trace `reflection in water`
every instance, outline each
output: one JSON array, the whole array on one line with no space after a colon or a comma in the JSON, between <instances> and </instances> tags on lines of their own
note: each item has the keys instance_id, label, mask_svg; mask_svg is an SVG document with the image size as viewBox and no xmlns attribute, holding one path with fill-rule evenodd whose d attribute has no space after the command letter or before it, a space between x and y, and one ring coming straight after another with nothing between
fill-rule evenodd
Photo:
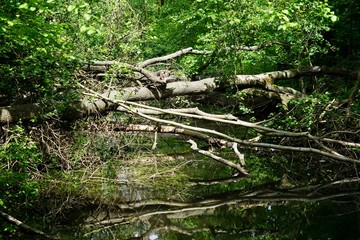
<instances>
[{"instance_id":1,"label":"reflection in water","mask_svg":"<svg viewBox=\"0 0 360 240\"><path fill-rule=\"evenodd\" d=\"M244 238L265 239L356 239L360 236L358 223L360 219L358 206L360 192L357 187L359 179L348 179L341 181L333 182L321 185L308 186L304 188L294 188L278 190L262 188L251 191L226 191L221 194L210 194L191 201L152 199L140 197L136 200L116 204L104 214L104 209L100 208L92 211L89 218L84 221L84 225L91 230L86 234L93 239L106 239L104 232L111 232L117 239L240 239Z\"/></svg>"},{"instance_id":2,"label":"reflection in water","mask_svg":"<svg viewBox=\"0 0 360 240\"><path fill-rule=\"evenodd\" d=\"M141 184L137 184L132 182L128 179L129 174L125 171L123 172L119 172L117 175L117 180L121 183L125 183L120 185L118 195L119 193L119 198L123 199L123 201L130 202L136 201L140 201L145 198L146 198L146 196L142 196L147 192L143 190L143 186Z\"/></svg>"}]
</instances>

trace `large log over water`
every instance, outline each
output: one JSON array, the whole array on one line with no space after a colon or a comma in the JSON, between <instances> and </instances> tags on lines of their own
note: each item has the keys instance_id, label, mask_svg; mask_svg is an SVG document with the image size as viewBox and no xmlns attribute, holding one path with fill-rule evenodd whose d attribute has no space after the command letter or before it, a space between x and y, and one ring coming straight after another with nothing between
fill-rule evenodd
<instances>
[{"instance_id":1,"label":"large log over water","mask_svg":"<svg viewBox=\"0 0 360 240\"><path fill-rule=\"evenodd\" d=\"M348 72L330 68L320 67L315 67L307 69L296 69L263 73L254 75L238 75L230 80L239 90L246 89L247 94L253 92L257 95L262 94L264 98L269 98L283 101L281 102L286 103L292 99L305 96L294 88L278 86L273 84L273 80L294 78L322 73L325 74L343 74ZM171 82L164 85L155 86L157 85L121 88L120 90L113 90L103 93L103 96L112 99L128 101L139 101L170 98L169 97L209 93L222 87L215 78L206 78L198 81L187 81ZM65 113L64 119L75 119L110 110L115 106L110 102L102 100L91 101L84 98L80 101L68 107ZM0 123L7 123L16 122L20 120L27 120L37 116L41 113L42 107L36 103L0 107ZM350 76L357 77L356 73L351 73Z\"/></svg>"}]
</instances>

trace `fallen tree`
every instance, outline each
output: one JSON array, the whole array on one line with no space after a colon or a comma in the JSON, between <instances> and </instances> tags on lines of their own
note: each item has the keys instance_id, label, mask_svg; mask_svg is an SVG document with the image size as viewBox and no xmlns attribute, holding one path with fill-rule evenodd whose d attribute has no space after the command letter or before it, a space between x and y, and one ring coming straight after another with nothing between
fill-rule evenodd
<instances>
[{"instance_id":1,"label":"fallen tree","mask_svg":"<svg viewBox=\"0 0 360 240\"><path fill-rule=\"evenodd\" d=\"M253 75L238 75L229 77L221 81L214 77L209 77L195 81L185 80L178 76L172 76L168 74L161 74L144 68L151 65L170 60L185 54L208 54L208 52L200 51L187 48L166 56L150 59L135 65L124 64L113 61L94 61L84 67L79 77L78 86L83 97L81 101L69 106L62 118L72 120L91 115L111 111L120 111L130 113L158 124L165 124L161 128L153 126L141 127L125 126L118 129L126 130L164 132L170 132L188 135L191 148L195 151L235 169L241 175L247 176L249 174L245 167L244 155L238 151L237 146L256 149L266 149L314 154L320 156L320 160L326 158L349 163L360 163L355 154L345 150L353 147L358 148L360 143L339 139L312 135L308 132L296 132L280 130L263 126L261 123L253 123L241 120L237 117L229 114L225 115L211 114L195 109L163 109L137 103L139 101L156 100L185 95L203 94L218 90L225 89L227 85L236 86L237 91L246 91L246 93L281 102L285 105L292 99L305 98L305 94L289 87L284 87L273 84L276 80L293 78L312 75L325 74L335 74L340 75L347 74L353 77L358 77L357 73L322 67L313 67L305 69L296 69L270 72ZM125 76L129 70L135 72L133 76L139 86L124 87L119 89L115 86L109 86L107 91L100 93L84 85L91 86L97 73L106 73L111 66L120 65L127 69ZM153 116L162 114L177 116L192 119L199 119L251 129L257 132L257 137L250 139L244 139L205 127L196 127L171 120L167 120ZM29 119L41 113L41 107L35 103L1 108L0 122L4 123L15 122L21 119ZM193 138L205 141L209 144L215 144L232 148L240 162L236 164L213 153L199 149ZM358 90L358 80L348 100L353 102ZM290 139L304 139L301 145L292 144ZM266 137L271 137L271 142L261 140ZM156 137L153 146L153 151L157 146ZM334 148L334 144L341 147L340 151ZM287 137L287 145L281 142ZM174 82L173 79L182 79ZM162 69L161 73L167 71Z\"/></svg>"},{"instance_id":2,"label":"fallen tree","mask_svg":"<svg viewBox=\"0 0 360 240\"><path fill-rule=\"evenodd\" d=\"M324 75L328 74L335 75L349 76L354 79L358 79L358 72L344 70L336 68L332 68L316 66L310 68L300 69L294 69L270 72L252 75L239 75L226 77L226 81L220 81L215 77L210 77L195 81L187 80L180 76L158 76L153 72L144 68L157 63L167 61L185 54L206 54L209 52L194 50L191 48L187 48L166 56L150 59L140 63L135 66L114 61L94 61L83 67L83 72L79 73L86 81L91 81L97 76L96 74L105 72L112 66L120 64L139 74L135 79L140 79L148 83L146 87L139 82L140 86L128 87L122 87L119 89L115 86L110 86L110 90L104 91L101 95L111 100L136 101L143 101L168 98L178 96L204 94L224 89L226 84L235 85L238 91L243 91L248 95L280 102L286 105L290 100L305 97L304 94L292 88L280 86L273 83L277 80L297 78L305 76ZM69 120L73 120L93 114L101 113L106 111L113 110L114 105L101 99L93 100L84 97L80 102L75 102L64 111L63 118ZM37 103L30 103L28 104L16 105L0 107L0 123L12 123L22 120L27 120L39 116L42 111L42 107ZM358 84L355 84L353 93L349 96L349 100L354 99L358 93Z\"/></svg>"},{"instance_id":3,"label":"fallen tree","mask_svg":"<svg viewBox=\"0 0 360 240\"><path fill-rule=\"evenodd\" d=\"M83 99L79 102L75 103L66 110L63 118L72 120L83 117L108 111L124 111L158 123L175 126L180 133L192 132L192 135L203 140L218 142L228 146L234 146L235 143L252 148L263 148L287 151L310 153L339 161L359 163L354 155L345 156L331 147L329 143L340 145L345 148L352 147L359 147L360 143L318 136L314 136L307 132L295 132L273 129L260 124L243 121L233 115L216 115L203 112L197 109L180 109L176 110L155 108L142 104L134 103L138 101L156 100L185 95L204 94L223 89L228 85L236 86L237 91L244 91L248 94L252 94L279 101L286 105L291 99L304 98L305 94L289 87L278 86L273 82L277 80L324 74L348 75L354 78L358 77L358 73L317 66L304 69L296 69L270 72L252 75L238 75L228 77L221 81L214 77L209 77L195 81L185 80L179 76L163 75L144 68L187 54L210 54L207 52L194 50L190 47L166 56L150 59L135 65L124 64L113 61L94 61L85 66L80 74L78 83ZM260 135L255 140L246 140L210 129L191 126L173 121L151 116L155 114L168 114L187 118L200 119L253 129ZM119 65L127 69L125 76L129 71L136 72L132 76L138 86L123 87L119 89L115 86L108 86L108 90L102 93L91 89L85 85L92 86L92 82L98 73L105 73L114 65ZM41 107L37 104L27 104L19 106L11 106L0 108L1 112L0 119L2 123L14 122L23 119L28 119L35 116L41 112ZM304 146L283 145L280 141L269 143L259 141L263 136L290 138L298 138L307 139L308 143ZM227 165L231 165L229 161L209 153L202 153ZM353 99L357 95L358 85L357 81L349 99ZM247 171L240 165L232 166L241 173L247 175ZM195 142L191 141L193 150L198 151ZM179 78L181 81L172 81Z\"/></svg>"}]
</instances>

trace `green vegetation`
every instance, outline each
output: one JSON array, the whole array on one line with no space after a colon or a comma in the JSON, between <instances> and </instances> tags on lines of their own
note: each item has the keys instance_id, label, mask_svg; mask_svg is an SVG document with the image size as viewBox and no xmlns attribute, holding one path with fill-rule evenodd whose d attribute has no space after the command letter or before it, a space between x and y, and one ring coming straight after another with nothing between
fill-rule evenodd
<instances>
[{"instance_id":1,"label":"green vegetation","mask_svg":"<svg viewBox=\"0 0 360 240\"><path fill-rule=\"evenodd\" d=\"M262 121L259 126L295 133L306 132L317 138L315 144L311 138L283 136L238 126L192 119L185 116L167 115L161 119L173 120L188 126L208 128L254 143L262 142L282 146L310 148L323 139L331 139L326 146L319 144L321 150L359 160L359 118L360 114L359 87L359 69L360 6L354 0L238 1L216 0L176 0L172 1L132 0L70 1L4 0L0 10L0 118L5 117L9 107L36 103L41 109L41 114L14 122L1 119L0 146L0 210L20 218L24 221L43 221L47 229L71 208L79 209L83 206L116 209L121 201L127 202L130 194L136 195L141 200L158 197L167 200L186 200L195 202L199 199L235 192L245 192L264 188L285 190L357 177L356 163L338 161L311 153L284 151L265 146L243 145L240 151L245 154L246 168L251 175L241 181L205 186L196 185L197 182L225 179L236 175L235 170L193 152L186 138L196 138L200 149L238 163L238 158L230 148L220 149L227 145L215 141L218 136L209 134L207 139L186 135L166 136L129 128L134 125L154 126L159 133L161 124L138 116L129 114L112 106L107 109L88 116L84 101L92 102L96 97L79 87L79 83L100 93L116 90L122 93L126 87L147 87L155 95L164 90L164 86L144 79L143 69L134 70L131 66L148 59L162 56L191 47L206 54L188 54L148 67L147 71L160 75L159 70L165 70L179 79L186 76L192 81L208 76L214 76L218 85L214 96L207 92L200 96L172 96L166 99L148 101L147 105L163 109L195 107L216 114L232 114L252 122ZM281 207L271 210L251 208L233 211L231 219L239 218L248 219L246 223L233 222L218 212L207 219L210 230L195 233L194 239L214 239L217 228L236 233L240 229L263 229L255 237L262 239L296 238L295 232L279 231L276 224L299 224L302 213L295 205L286 214ZM266 79L266 89L282 87L294 89L304 95L287 102L242 90L260 85L256 80L242 88L235 84L235 75L260 73L295 68L301 69L325 64L336 68L337 72L318 75L312 73L295 79ZM0 222L0 238L24 237L27 233L10 222ZM164 223L175 223L187 229L209 227L197 217L173 221L162 219ZM317 211L331 211L329 206L324 210L313 203L308 203L306 216L314 223ZM117 65L105 64L107 71L90 69L91 62L96 61L119 61ZM319 237L314 229L305 225L303 239ZM139 197L136 191L129 191L131 184L142 189L144 196ZM162 235L163 239L179 239L174 232ZM277 220L283 214L291 217ZM359 201L352 196L345 200ZM104 239L100 230L97 239ZM111 100L103 105L112 105Z\"/></svg>"},{"instance_id":2,"label":"green vegetation","mask_svg":"<svg viewBox=\"0 0 360 240\"><path fill-rule=\"evenodd\" d=\"M0 12L0 24L1 22L0 35L1 42L0 51L0 63L1 61L0 73L2 77L0 85L1 105L19 104L33 102L37 102L47 107L47 111L59 111L62 105L67 104L67 97L74 97L74 93L70 91L73 85L72 79L74 68L75 58L72 54L70 40L65 31L66 25L54 22L53 17L56 13L58 6L54 1L24 1L22 2L10 0L5 2Z\"/></svg>"}]
</instances>

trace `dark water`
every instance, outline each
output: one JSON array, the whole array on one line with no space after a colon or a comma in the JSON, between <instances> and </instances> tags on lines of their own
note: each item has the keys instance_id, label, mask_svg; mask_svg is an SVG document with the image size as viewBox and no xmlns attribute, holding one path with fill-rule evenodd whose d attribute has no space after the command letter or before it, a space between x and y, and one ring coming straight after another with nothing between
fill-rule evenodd
<instances>
[{"instance_id":1,"label":"dark water","mask_svg":"<svg viewBox=\"0 0 360 240\"><path fill-rule=\"evenodd\" d=\"M234 170L194 154L185 154L171 158L162 156L158 159L155 155L150 161L143 159L136 166L120 165L117 169L116 175L117 183L105 182L96 187L100 191L91 197L74 198L66 208L61 205L65 210L59 212L42 226L33 222L28 225L36 226L50 234L64 240L77 239L102 240L115 239L167 240L220 239L360 239L360 179L354 178L297 187L293 185L276 185L266 181L259 185L259 177L247 178L232 176ZM139 181L140 177L147 174L153 176L144 181ZM184 179L177 176L185 172L189 178ZM17 239L41 239L35 236L25 237ZM168 143L169 148L175 148L180 143L174 142L174 146ZM155 174L149 171L156 168ZM43 205L51 205L46 201ZM180 169L179 164L185 164Z\"/></svg>"},{"instance_id":2,"label":"dark water","mask_svg":"<svg viewBox=\"0 0 360 240\"><path fill-rule=\"evenodd\" d=\"M65 220L57 233L64 239L90 239L94 240L111 239L142 239L146 240L165 239L276 239L360 239L360 221L358 179L353 179L320 185L297 188L277 189L270 186L248 186L244 187L242 178L231 177L214 180L194 181L190 184L166 190L162 189L157 189L152 185L140 184L127 181L117 189L118 198L114 198L111 203L103 204L88 204L81 207L77 206L65 215ZM220 174L214 174L214 169L206 162L206 171L212 179ZM202 166L197 163L196 167L190 166L187 171L201 171Z\"/></svg>"},{"instance_id":3,"label":"dark water","mask_svg":"<svg viewBox=\"0 0 360 240\"><path fill-rule=\"evenodd\" d=\"M88 221L95 225L85 235L85 239L251 239L359 239L359 215L356 203L349 199L342 202L337 201L303 202L278 202L232 201L225 203L209 205L205 207L199 207L199 203L184 207L171 207L158 204L135 210L130 214L124 214L124 212L114 212L107 217L99 213L92 215L93 219Z\"/></svg>"}]
</instances>

